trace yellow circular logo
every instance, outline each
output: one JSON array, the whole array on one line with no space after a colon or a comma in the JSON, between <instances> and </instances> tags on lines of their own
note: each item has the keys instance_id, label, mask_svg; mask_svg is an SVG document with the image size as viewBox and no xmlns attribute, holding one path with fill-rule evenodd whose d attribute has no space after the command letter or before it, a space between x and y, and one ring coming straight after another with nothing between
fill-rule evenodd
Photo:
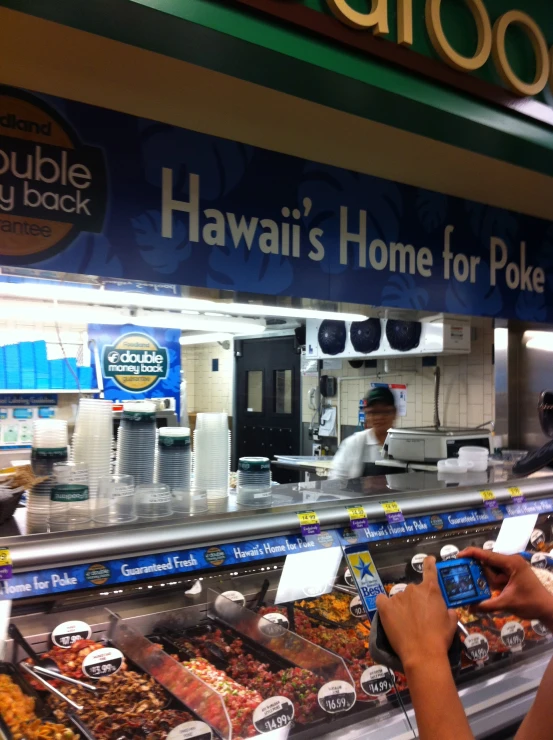
<instances>
[{"instance_id":1,"label":"yellow circular logo","mask_svg":"<svg viewBox=\"0 0 553 740\"><path fill-rule=\"evenodd\" d=\"M114 344L105 346L103 350L103 360L102 365L104 378L111 378L124 390L136 393L143 392L153 387L161 380L167 378L169 367L168 349L159 346L155 340L148 335L138 332L133 332L120 337Z\"/></svg>"}]
</instances>

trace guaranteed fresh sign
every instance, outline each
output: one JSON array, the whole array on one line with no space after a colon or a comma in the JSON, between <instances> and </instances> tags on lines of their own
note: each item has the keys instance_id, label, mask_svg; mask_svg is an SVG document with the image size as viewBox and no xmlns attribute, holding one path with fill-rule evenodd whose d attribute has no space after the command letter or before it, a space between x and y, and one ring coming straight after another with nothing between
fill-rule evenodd
<instances>
[{"instance_id":1,"label":"guaranteed fresh sign","mask_svg":"<svg viewBox=\"0 0 553 740\"><path fill-rule=\"evenodd\" d=\"M167 349L160 347L152 337L136 332L123 335L115 344L105 346L103 350L102 369L104 377L113 379L122 389L134 392L145 391L155 386L160 380L167 377L169 369L169 362Z\"/></svg>"}]
</instances>

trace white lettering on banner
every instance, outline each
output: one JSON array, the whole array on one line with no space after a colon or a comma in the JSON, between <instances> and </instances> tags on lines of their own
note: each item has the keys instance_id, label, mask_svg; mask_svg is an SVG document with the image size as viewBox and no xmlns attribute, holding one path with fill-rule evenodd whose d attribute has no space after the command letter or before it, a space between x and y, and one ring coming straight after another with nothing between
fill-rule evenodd
<instances>
[{"instance_id":1,"label":"white lettering on banner","mask_svg":"<svg viewBox=\"0 0 553 740\"><path fill-rule=\"evenodd\" d=\"M439 255L427 247L376 238L368 242L367 211L360 209L355 211L342 204L339 209L340 215L339 258L342 265L430 278L438 271L446 281L476 284L480 271L489 270L490 285L495 286L501 278L510 290L544 293L545 273L543 268L528 264L526 241L520 241L518 258L509 262L509 247L503 239L491 235L488 257L466 254L452 248L453 224L444 228L442 266L434 264ZM298 258L305 256L314 261L321 261L325 258L324 229L313 228L308 231L309 248L302 245L302 231L298 222L310 213L313 204L310 198L303 198L303 209L283 207L281 211L282 221L218 210L213 208L201 210L200 175L190 173L188 184L189 200L178 200L173 197L173 171L162 167L162 205L161 236L169 239L173 237L173 221L180 213L188 215L189 242L202 242L209 246L228 246L229 242L235 249L258 250L263 253ZM63 210L86 210L86 201L81 201L78 192L75 201L64 201L52 206ZM0 210L10 211L12 206L12 196L0 186Z\"/></svg>"}]
</instances>

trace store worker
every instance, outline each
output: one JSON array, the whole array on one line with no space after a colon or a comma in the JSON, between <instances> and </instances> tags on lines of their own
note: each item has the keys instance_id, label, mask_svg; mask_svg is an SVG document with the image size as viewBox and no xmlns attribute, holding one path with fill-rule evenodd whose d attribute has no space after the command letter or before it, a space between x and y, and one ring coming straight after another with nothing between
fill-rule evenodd
<instances>
[{"instance_id":1,"label":"store worker","mask_svg":"<svg viewBox=\"0 0 553 740\"><path fill-rule=\"evenodd\" d=\"M371 389L365 397L365 429L346 438L340 446L334 458L329 477L333 479L352 479L374 474L374 463L383 458L382 448L385 442L388 430L393 426L396 415L395 397L389 388L382 386Z\"/></svg>"}]
</instances>

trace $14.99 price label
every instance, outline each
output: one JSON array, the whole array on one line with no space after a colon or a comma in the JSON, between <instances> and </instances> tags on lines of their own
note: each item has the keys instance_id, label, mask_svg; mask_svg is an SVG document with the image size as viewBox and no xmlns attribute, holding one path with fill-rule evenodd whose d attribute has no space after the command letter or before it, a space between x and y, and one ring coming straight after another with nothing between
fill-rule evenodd
<instances>
[{"instance_id":1,"label":"$14.99 price label","mask_svg":"<svg viewBox=\"0 0 553 740\"><path fill-rule=\"evenodd\" d=\"M285 727L291 723L294 717L294 707L292 703L288 698L281 696L277 696L267 699L257 706L253 713L253 723L258 732L263 733L267 733Z\"/></svg>"},{"instance_id":2,"label":"$14.99 price label","mask_svg":"<svg viewBox=\"0 0 553 740\"><path fill-rule=\"evenodd\" d=\"M80 640L88 640L92 633L91 627L86 622L76 620L61 623L53 631L51 637L53 644L58 647L65 649L71 648L74 643Z\"/></svg>"},{"instance_id":3,"label":"$14.99 price label","mask_svg":"<svg viewBox=\"0 0 553 740\"><path fill-rule=\"evenodd\" d=\"M83 661L82 666L83 673L88 677L96 680L106 676L111 676L118 672L122 667L124 656L118 649L108 647L96 650L86 656Z\"/></svg>"},{"instance_id":4,"label":"$14.99 price label","mask_svg":"<svg viewBox=\"0 0 553 740\"><path fill-rule=\"evenodd\" d=\"M488 659L489 651L489 644L487 639L482 633L472 633L467 636L464 642L464 649L467 656L470 660L477 663L482 662Z\"/></svg>"},{"instance_id":5,"label":"$14.99 price label","mask_svg":"<svg viewBox=\"0 0 553 740\"><path fill-rule=\"evenodd\" d=\"M395 684L395 675L388 667L381 665L375 665L366 669L361 676L361 686L364 692L370 696L381 696L386 694L394 688Z\"/></svg>"},{"instance_id":6,"label":"$14.99 price label","mask_svg":"<svg viewBox=\"0 0 553 740\"><path fill-rule=\"evenodd\" d=\"M321 530L319 520L317 514L312 511L307 512L301 512L297 514L300 525L302 535L307 536L319 534Z\"/></svg>"},{"instance_id":7,"label":"$14.99 price label","mask_svg":"<svg viewBox=\"0 0 553 740\"><path fill-rule=\"evenodd\" d=\"M318 703L325 712L333 714L350 710L354 706L356 699L355 687L346 681L336 680L327 683L322 686L318 693Z\"/></svg>"},{"instance_id":8,"label":"$14.99 price label","mask_svg":"<svg viewBox=\"0 0 553 740\"><path fill-rule=\"evenodd\" d=\"M516 652L522 650L522 646L524 642L525 636L524 629L521 623L517 621L510 621L504 625L501 631L501 639L505 646L507 646L512 652Z\"/></svg>"},{"instance_id":9,"label":"$14.99 price label","mask_svg":"<svg viewBox=\"0 0 553 740\"><path fill-rule=\"evenodd\" d=\"M350 518L350 526L352 530L363 529L368 527L367 516L363 507L361 506L355 506L351 507L346 507Z\"/></svg>"}]
</instances>

